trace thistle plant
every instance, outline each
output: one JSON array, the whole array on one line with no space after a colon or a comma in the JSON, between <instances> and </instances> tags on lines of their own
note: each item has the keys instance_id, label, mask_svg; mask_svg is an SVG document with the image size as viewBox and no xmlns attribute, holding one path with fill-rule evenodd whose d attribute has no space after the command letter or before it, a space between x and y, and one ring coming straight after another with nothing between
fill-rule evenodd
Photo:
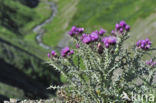
<instances>
[{"instance_id":1,"label":"thistle plant","mask_svg":"<svg viewBox=\"0 0 156 103\"><path fill-rule=\"evenodd\" d=\"M143 58L151 50L152 44L148 38L144 40L140 40L135 44L133 48L126 49L122 46L130 36L129 34L130 28L129 24L128 26L125 21L120 21L120 23L115 25L115 29L112 31L110 36L106 36L106 30L102 29L94 31L91 33L85 33L85 29L74 26L72 28L69 32L69 37L70 35L73 40L75 47L76 45L75 49L71 49L68 47L63 48L61 51L61 55L59 55L54 51L52 50L51 54L48 54L49 62L52 66L66 77L68 84L63 86L50 86L50 88L57 89L67 95L68 99L63 98L67 101L87 103L103 103L114 102L120 103L128 101L132 101L130 97L132 91L135 93L144 93L142 94L148 93L156 87L153 83L154 74L156 73L156 64L155 57L148 61L144 61ZM126 94L127 98L122 98ZM140 84L136 83L140 80ZM118 73L117 71L122 71Z\"/></svg>"}]
</instances>

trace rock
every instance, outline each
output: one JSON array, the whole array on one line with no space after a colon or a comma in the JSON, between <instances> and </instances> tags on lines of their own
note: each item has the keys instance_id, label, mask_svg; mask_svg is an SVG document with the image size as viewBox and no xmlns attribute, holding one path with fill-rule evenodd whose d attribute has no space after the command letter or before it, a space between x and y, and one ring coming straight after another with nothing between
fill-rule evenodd
<instances>
[{"instance_id":1,"label":"rock","mask_svg":"<svg viewBox=\"0 0 156 103\"><path fill-rule=\"evenodd\" d=\"M57 98L44 100L41 99L39 100L22 100L11 98L10 97L10 101L4 101L4 103L63 103Z\"/></svg>"}]
</instances>

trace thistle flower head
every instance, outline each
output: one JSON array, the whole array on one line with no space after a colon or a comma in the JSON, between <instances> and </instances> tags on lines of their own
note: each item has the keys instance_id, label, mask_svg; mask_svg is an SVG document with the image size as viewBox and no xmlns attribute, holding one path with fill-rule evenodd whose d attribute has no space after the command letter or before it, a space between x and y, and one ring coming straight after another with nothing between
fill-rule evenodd
<instances>
[{"instance_id":1,"label":"thistle flower head","mask_svg":"<svg viewBox=\"0 0 156 103\"><path fill-rule=\"evenodd\" d=\"M122 20L121 22L120 20L120 23L115 25L115 30L122 34L125 32L129 32L130 30L130 26L126 24L126 22Z\"/></svg>"},{"instance_id":2,"label":"thistle flower head","mask_svg":"<svg viewBox=\"0 0 156 103\"><path fill-rule=\"evenodd\" d=\"M70 50L69 55L73 55L74 54L74 50Z\"/></svg>"},{"instance_id":3,"label":"thistle flower head","mask_svg":"<svg viewBox=\"0 0 156 103\"><path fill-rule=\"evenodd\" d=\"M101 28L98 34L101 36L104 36L102 35L106 33L106 31L105 30Z\"/></svg>"},{"instance_id":4,"label":"thistle flower head","mask_svg":"<svg viewBox=\"0 0 156 103\"><path fill-rule=\"evenodd\" d=\"M48 58L50 58L50 53L48 53Z\"/></svg>"},{"instance_id":5,"label":"thistle flower head","mask_svg":"<svg viewBox=\"0 0 156 103\"><path fill-rule=\"evenodd\" d=\"M136 44L137 47L142 49L145 50L149 49L150 48L152 43L151 42L148 38L144 40L139 40Z\"/></svg>"},{"instance_id":6,"label":"thistle flower head","mask_svg":"<svg viewBox=\"0 0 156 103\"><path fill-rule=\"evenodd\" d=\"M123 33L124 29L123 31L123 28L121 28L119 29L120 33Z\"/></svg>"},{"instance_id":7,"label":"thistle flower head","mask_svg":"<svg viewBox=\"0 0 156 103\"><path fill-rule=\"evenodd\" d=\"M72 26L72 30L71 28L72 31L77 31L77 27L76 26Z\"/></svg>"},{"instance_id":8,"label":"thistle flower head","mask_svg":"<svg viewBox=\"0 0 156 103\"><path fill-rule=\"evenodd\" d=\"M51 54L52 56L56 56L56 52L53 50L52 49Z\"/></svg>"},{"instance_id":9,"label":"thistle flower head","mask_svg":"<svg viewBox=\"0 0 156 103\"><path fill-rule=\"evenodd\" d=\"M85 36L82 41L83 43L88 44L92 41L91 37L89 36Z\"/></svg>"},{"instance_id":10,"label":"thistle flower head","mask_svg":"<svg viewBox=\"0 0 156 103\"><path fill-rule=\"evenodd\" d=\"M68 33L70 36L74 36L74 35L73 31L69 31Z\"/></svg>"},{"instance_id":11,"label":"thistle flower head","mask_svg":"<svg viewBox=\"0 0 156 103\"><path fill-rule=\"evenodd\" d=\"M110 45L112 45L116 44L117 41L116 37L112 36L108 36L110 37L104 37L102 40L102 41L107 49L108 48L109 48Z\"/></svg>"},{"instance_id":12,"label":"thistle flower head","mask_svg":"<svg viewBox=\"0 0 156 103\"><path fill-rule=\"evenodd\" d=\"M83 33L84 32L84 28L78 28L78 31L79 33Z\"/></svg>"},{"instance_id":13,"label":"thistle flower head","mask_svg":"<svg viewBox=\"0 0 156 103\"><path fill-rule=\"evenodd\" d=\"M83 38L89 36L86 34L84 32L80 38L80 40L83 40Z\"/></svg>"},{"instance_id":14,"label":"thistle flower head","mask_svg":"<svg viewBox=\"0 0 156 103\"><path fill-rule=\"evenodd\" d=\"M91 41L97 41L99 38L98 33L94 32L93 32L89 35L91 39Z\"/></svg>"},{"instance_id":15,"label":"thistle flower head","mask_svg":"<svg viewBox=\"0 0 156 103\"><path fill-rule=\"evenodd\" d=\"M62 57L66 57L67 55L70 51L69 47L66 47L61 50L61 55Z\"/></svg>"},{"instance_id":16,"label":"thistle flower head","mask_svg":"<svg viewBox=\"0 0 156 103\"><path fill-rule=\"evenodd\" d=\"M120 29L120 25L118 24L116 24L115 27L116 30L119 30Z\"/></svg>"},{"instance_id":17,"label":"thistle flower head","mask_svg":"<svg viewBox=\"0 0 156 103\"><path fill-rule=\"evenodd\" d=\"M68 47L66 47L61 50L61 55L62 57L66 57L74 54L74 50L70 50L70 48Z\"/></svg>"},{"instance_id":18,"label":"thistle flower head","mask_svg":"<svg viewBox=\"0 0 156 103\"><path fill-rule=\"evenodd\" d=\"M130 31L130 27L131 26L127 25L126 24L125 29L127 32Z\"/></svg>"},{"instance_id":19,"label":"thistle flower head","mask_svg":"<svg viewBox=\"0 0 156 103\"><path fill-rule=\"evenodd\" d=\"M70 36L75 36L80 34L84 32L84 28L79 28L75 26L74 25L68 33Z\"/></svg>"},{"instance_id":20,"label":"thistle flower head","mask_svg":"<svg viewBox=\"0 0 156 103\"><path fill-rule=\"evenodd\" d=\"M121 20L123 21L120 21L120 27L125 27L127 25L125 21Z\"/></svg>"},{"instance_id":21,"label":"thistle flower head","mask_svg":"<svg viewBox=\"0 0 156 103\"><path fill-rule=\"evenodd\" d=\"M112 35L115 35L115 31L113 29L111 32Z\"/></svg>"}]
</instances>

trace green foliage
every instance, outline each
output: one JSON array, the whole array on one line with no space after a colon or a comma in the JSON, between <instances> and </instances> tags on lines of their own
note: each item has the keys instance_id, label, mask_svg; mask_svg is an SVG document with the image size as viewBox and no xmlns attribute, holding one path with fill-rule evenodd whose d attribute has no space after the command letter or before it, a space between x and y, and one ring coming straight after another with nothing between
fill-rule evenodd
<instances>
[{"instance_id":1,"label":"green foliage","mask_svg":"<svg viewBox=\"0 0 156 103\"><path fill-rule=\"evenodd\" d=\"M10 65L11 65L25 74L32 79L37 81L39 83L44 86L44 89L49 85L50 81L54 83L59 83L59 75L58 73L50 74L55 71L52 71L47 68L52 68L46 65L43 60L47 59L45 58L44 58L47 51L42 48L36 43L35 38L36 34L32 32L33 27L41 23L45 20L50 16L52 11L50 7L45 1L46 0L40 0L40 1L39 5L35 8L30 8L20 3L19 0L0 0L0 48L1 46L0 54L0 58ZM30 91L26 91L22 92L25 94L18 96L22 93L18 90L13 94L12 92L8 93L7 88L0 88L0 94L10 97L15 98L13 97L22 98L26 97L26 92L29 92L29 95L31 95L31 98L34 98ZM10 84L10 87L7 87L9 88L13 88L12 84ZM9 69L13 69L11 68L6 68ZM6 67L1 66L4 68Z\"/></svg>"},{"instance_id":2,"label":"green foliage","mask_svg":"<svg viewBox=\"0 0 156 103\"><path fill-rule=\"evenodd\" d=\"M42 22L50 16L51 12L50 8L45 6L48 5L45 2L41 1L41 3L37 6L39 7L34 8L30 8L21 4L18 0L1 0L0 3L0 25L1 25L10 30L16 33L17 34L25 34L30 32L31 30L32 32L32 28L37 25L37 24ZM43 11L47 10L46 11L46 12Z\"/></svg>"},{"instance_id":3,"label":"green foliage","mask_svg":"<svg viewBox=\"0 0 156 103\"><path fill-rule=\"evenodd\" d=\"M32 17L27 14L33 15L34 12L33 12L29 9L25 7L23 7L20 3L15 0L1 0L0 3L0 12L1 10L0 17L1 21L0 22L1 25L11 30L16 33L21 33L20 30L24 25L25 24L28 22L32 21L33 19Z\"/></svg>"},{"instance_id":4,"label":"green foliage","mask_svg":"<svg viewBox=\"0 0 156 103\"><path fill-rule=\"evenodd\" d=\"M6 95L11 98L13 97L16 98L23 98L24 96L24 92L20 89L13 87L3 83L0 83L0 91L1 89L0 94L2 95Z\"/></svg>"},{"instance_id":5,"label":"green foliage","mask_svg":"<svg viewBox=\"0 0 156 103\"><path fill-rule=\"evenodd\" d=\"M49 71L48 69L49 67L45 65L45 62L44 64L43 59L39 59L41 58L37 56L28 51L23 49L18 46L14 45L13 43L7 42L4 39L4 43L0 42L0 48L1 46L0 54L1 52L0 58L2 58L9 64L14 65L14 67L20 70L30 77L39 81L43 83L44 85L48 85L48 81L50 84L50 80L51 82L55 82L59 81L58 79L58 75L60 74L53 75L49 72L55 72L53 71ZM25 47L28 46L30 45L25 45ZM33 49L30 48L31 52ZM1 38L0 41L2 41ZM9 69L11 69L10 67ZM36 52L37 54L37 51Z\"/></svg>"}]
</instances>

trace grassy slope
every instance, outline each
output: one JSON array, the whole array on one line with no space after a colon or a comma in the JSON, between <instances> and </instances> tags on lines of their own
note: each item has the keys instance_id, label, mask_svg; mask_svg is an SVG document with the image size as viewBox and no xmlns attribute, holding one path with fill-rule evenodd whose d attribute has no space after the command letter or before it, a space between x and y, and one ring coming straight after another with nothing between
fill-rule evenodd
<instances>
[{"instance_id":1,"label":"grassy slope","mask_svg":"<svg viewBox=\"0 0 156 103\"><path fill-rule=\"evenodd\" d=\"M17 98L23 98L24 96L24 92L23 91L19 89L3 83L0 83L0 88L1 92L0 93L1 95L5 95L9 97L11 97L14 98L12 97Z\"/></svg>"},{"instance_id":2,"label":"grassy slope","mask_svg":"<svg viewBox=\"0 0 156 103\"><path fill-rule=\"evenodd\" d=\"M40 1L39 5L35 8L31 9L26 6L23 5L16 1L17 2L13 1L10 2L7 0L5 2L18 12L16 15L9 15L12 16L15 20L17 19L16 23L20 25L23 25L20 29L24 35L23 37L20 37L13 32L6 28L1 25L0 26L0 37L6 40L7 40L13 44L19 46L19 47L25 49L23 50L27 50L33 54L35 53L35 55L40 57L42 58L46 55L41 55L41 53L40 51L44 52L45 50L43 49L36 43L35 38L36 34L32 32L33 27L47 19L51 14L51 8L46 4L45 0L40 0ZM30 17L32 17L32 21L26 22L26 18L22 18L25 16ZM23 12L24 11L26 12Z\"/></svg>"},{"instance_id":3,"label":"grassy slope","mask_svg":"<svg viewBox=\"0 0 156 103\"><path fill-rule=\"evenodd\" d=\"M78 0L56 0L55 2L57 6L58 10L58 14L57 15L53 20L53 21L45 26L46 32L44 35L43 41L45 41L43 42L51 46L56 46L58 43L61 37L63 37L63 34L70 28L68 28L70 21L71 23L72 18L76 12L77 8L76 10L76 6L78 2ZM55 1L53 0L48 0L51 1Z\"/></svg>"},{"instance_id":4,"label":"grassy slope","mask_svg":"<svg viewBox=\"0 0 156 103\"><path fill-rule=\"evenodd\" d=\"M77 1L67 0L62 1L60 0L56 0L56 1L58 8L58 14L53 21L53 22L50 23L45 27L47 31L45 35L44 36L44 43L45 43L51 46L55 46L66 31L70 30L69 29L72 25L76 25L81 26L87 28L87 31L90 32L93 30L98 29L102 27L109 31L113 29L116 22L119 22L120 20L124 20L133 27L133 26L137 20L141 18L143 19L147 17L151 14L155 12L156 2L155 0L147 0L149 1L143 0L136 0L138 1L132 0L75 0Z\"/></svg>"},{"instance_id":5,"label":"grassy slope","mask_svg":"<svg viewBox=\"0 0 156 103\"><path fill-rule=\"evenodd\" d=\"M87 28L87 31L92 31L90 30L98 29L102 27L108 30L110 30L114 28L114 24L119 21L121 20L125 20L132 26L134 25L137 20L141 18L143 19L147 17L154 12L155 12L156 1L154 0L144 1L146 0L139 0L135 1L129 0L117 0L119 1L113 0L104 0L106 1L100 0L76 0L78 1L72 0L48 0L50 1L54 1L56 4L58 8L58 13L54 20L45 26L46 32L44 36L43 41L47 44L51 46L55 46L66 31L68 31L70 26L74 25L78 25ZM31 34L24 37L25 41L29 42L31 44L36 45L36 47L41 48L39 47L38 47L35 41L35 36L37 35L31 32L30 32L32 28L33 27L37 24L38 24L50 16L52 10L48 7L46 5L42 0L40 4L37 8L33 9L33 12L35 12L35 15L32 15L32 12L25 15L29 15L34 17L33 21L28 23L24 26L22 30L26 32ZM22 7L24 8L20 10L25 10L26 7ZM27 11L30 11L27 7ZM5 29L1 30L0 31L5 31L3 30ZM11 37L10 35L7 36ZM0 35L2 34L1 32Z\"/></svg>"},{"instance_id":6,"label":"grassy slope","mask_svg":"<svg viewBox=\"0 0 156 103\"><path fill-rule=\"evenodd\" d=\"M41 1L38 7L31 9L23 5L16 1L5 0L6 4L8 5L14 9L18 12L14 15L10 14L17 24L23 25L20 29L24 35L23 36L19 36L15 33L6 28L1 25L0 26L0 38L2 38L12 44L40 58L47 57L46 54L47 52L39 46L37 44L35 40L35 35L37 35L32 32L32 28L46 19L51 15L51 10L49 6L48 7L44 0L39 0ZM0 58L3 58L6 62L14 65L19 69L21 69L27 74L33 78L36 78L34 74L30 73L35 71L38 75L40 77L44 76L45 79L45 73L47 76L47 70L43 70L43 68L46 69L45 66L42 65L45 63L39 64L37 64L36 60L32 58L26 53L20 51L12 48L13 47L9 46L3 44L0 41L1 49L0 54ZM7 84L0 83L0 94L5 95L9 97L14 97L21 98L23 97L23 93L17 88L10 86L5 85ZM33 19L33 20L29 22L26 22L26 20L25 16L34 18ZM30 62L30 67L24 67L24 65L26 62ZM51 77L55 79L57 78L50 74L49 79L49 81ZM3 51L6 50L12 54L11 56L7 54L8 53ZM9 90L15 91L14 92L9 92ZM33 35L29 35L30 32ZM4 49L3 46L3 45L4 45ZM39 71L41 70L42 72Z\"/></svg>"},{"instance_id":7,"label":"grassy slope","mask_svg":"<svg viewBox=\"0 0 156 103\"><path fill-rule=\"evenodd\" d=\"M34 17L32 22L27 23L24 28L25 31L32 31L32 28L38 24L39 24L45 20L46 19L50 17L48 16L50 16L52 11L51 10L50 6L47 6L47 3L45 1L47 0L40 0L40 2L38 6L36 7L38 8L33 8L33 12L36 14L34 15L35 14L29 15Z\"/></svg>"},{"instance_id":8,"label":"grassy slope","mask_svg":"<svg viewBox=\"0 0 156 103\"><path fill-rule=\"evenodd\" d=\"M119 21L122 20L124 20L128 22L128 24L133 25L138 18L144 18L148 16L155 11L156 1L154 0L147 0L149 1L143 0L80 0L78 7L78 11L72 21L74 21L70 24L74 25L78 25L92 29L96 29L97 28L102 27L108 30L112 30L114 28L114 24Z\"/></svg>"}]
</instances>

